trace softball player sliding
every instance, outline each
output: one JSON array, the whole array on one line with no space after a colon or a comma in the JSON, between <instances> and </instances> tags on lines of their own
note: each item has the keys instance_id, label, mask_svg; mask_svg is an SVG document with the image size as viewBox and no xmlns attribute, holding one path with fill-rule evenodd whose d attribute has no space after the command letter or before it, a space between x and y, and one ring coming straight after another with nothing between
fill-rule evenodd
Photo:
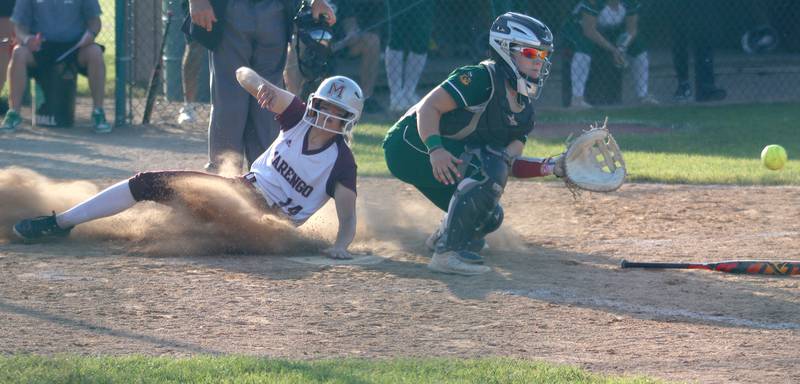
<instances>
[{"instance_id":1,"label":"softball player sliding","mask_svg":"<svg viewBox=\"0 0 800 384\"><path fill-rule=\"evenodd\" d=\"M294 95L266 81L259 89L257 96L260 105L278 115L281 131L274 143L253 163L249 173L242 176L229 178L195 171L168 171L142 172L129 179L120 182L62 213L21 220L12 227L15 234L26 241L34 241L67 236L75 225L122 212L140 201L171 202L176 197L175 182L189 177L223 181L233 186L266 211L285 217L297 226L301 225L327 202L330 197L334 198L339 223L337 236L333 246L324 251L331 258L344 259L353 257L346 251L356 233L356 164L348 143L353 128L361 115L364 99L363 94L357 83L347 77L336 76L324 80L306 104Z\"/></svg>"}]
</instances>

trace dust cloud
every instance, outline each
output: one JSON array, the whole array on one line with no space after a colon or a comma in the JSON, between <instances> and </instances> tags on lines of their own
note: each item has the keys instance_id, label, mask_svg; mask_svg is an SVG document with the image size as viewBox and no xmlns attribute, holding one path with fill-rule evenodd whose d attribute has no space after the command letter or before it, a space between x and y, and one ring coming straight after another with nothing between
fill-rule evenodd
<instances>
[{"instance_id":1,"label":"dust cloud","mask_svg":"<svg viewBox=\"0 0 800 384\"><path fill-rule=\"evenodd\" d=\"M73 231L68 241L77 242L95 242L101 240L130 242L128 249L134 252L153 255L199 255L251 253L258 254L287 254L317 252L325 246L324 242L296 229L293 225L272 215L265 214L255 206L247 191L240 190L225 182L196 178L184 178L174 184L177 194L176 201L168 206L150 202L143 202L120 214L79 225ZM7 168L0 171L0 242L17 241L11 230L12 225L20 219L46 214L53 210L60 212L94 195L99 189L94 184L84 181L62 181L50 179L31 170L20 168Z\"/></svg>"},{"instance_id":2,"label":"dust cloud","mask_svg":"<svg viewBox=\"0 0 800 384\"><path fill-rule=\"evenodd\" d=\"M374 195L359 194L357 207L358 224L356 237L350 250L357 253L392 253L399 251L423 254L430 257L430 253L424 246L425 239L439 226L444 213L433 204L423 199L399 198L388 194ZM334 204L329 203L305 224L303 229L314 237L334 241L336 233L337 222ZM510 225L504 225L486 238L491 250L522 251L528 249L523 239Z\"/></svg>"},{"instance_id":3,"label":"dust cloud","mask_svg":"<svg viewBox=\"0 0 800 384\"><path fill-rule=\"evenodd\" d=\"M187 177L175 182L176 201L168 206L150 202L143 202L120 214L76 226L67 242L117 241L130 243L123 245L132 252L160 256L175 256L230 254L279 254L284 255L317 254L335 241L338 225L333 199L302 227L297 228L286 221L260 210L250 194L221 181ZM355 253L381 253L400 251L429 253L423 245L428 235L438 226L443 214L438 208L422 199L393 199L388 196L360 195L358 201L358 225L356 239L349 249ZM12 225L20 219L63 211L93 196L101 188L88 181L54 180L28 169L14 167L0 170L0 244L18 241L11 231ZM507 225L487 238L491 249L520 250L525 248L520 236Z\"/></svg>"}]
</instances>

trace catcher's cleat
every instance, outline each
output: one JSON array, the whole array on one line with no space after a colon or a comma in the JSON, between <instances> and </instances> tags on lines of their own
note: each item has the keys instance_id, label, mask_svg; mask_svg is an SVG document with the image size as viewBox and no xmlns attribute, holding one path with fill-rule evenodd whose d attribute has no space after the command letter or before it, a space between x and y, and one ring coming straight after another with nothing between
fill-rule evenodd
<instances>
[{"instance_id":1,"label":"catcher's cleat","mask_svg":"<svg viewBox=\"0 0 800 384\"><path fill-rule=\"evenodd\" d=\"M466 275L464 276L479 275L488 272L492 269L486 266L469 264L463 261L462 262L461 254L470 252L468 251L447 251L442 253L434 253L433 257L428 265L428 269L435 272L451 274Z\"/></svg>"},{"instance_id":2,"label":"catcher's cleat","mask_svg":"<svg viewBox=\"0 0 800 384\"><path fill-rule=\"evenodd\" d=\"M26 241L38 241L48 239L63 238L68 236L73 227L65 228L61 228L57 225L55 212L50 216L41 216L29 219L25 219L18 222L13 226L13 232L20 238Z\"/></svg>"},{"instance_id":3,"label":"catcher's cleat","mask_svg":"<svg viewBox=\"0 0 800 384\"><path fill-rule=\"evenodd\" d=\"M476 253L480 252L489 248L488 244L484 238L480 238L478 239L472 240L467 243L467 250L472 253ZM441 236L441 229L437 228L425 241L425 245L428 250L433 252L436 251L436 244ZM479 262L473 262L471 263L483 264L483 259L478 255ZM466 260L465 260L465 262L471 262Z\"/></svg>"},{"instance_id":4,"label":"catcher's cleat","mask_svg":"<svg viewBox=\"0 0 800 384\"><path fill-rule=\"evenodd\" d=\"M426 248L430 251L435 251L436 249L436 244L441 237L441 228L437 226L437 229L429 235L425 242L425 244Z\"/></svg>"}]
</instances>

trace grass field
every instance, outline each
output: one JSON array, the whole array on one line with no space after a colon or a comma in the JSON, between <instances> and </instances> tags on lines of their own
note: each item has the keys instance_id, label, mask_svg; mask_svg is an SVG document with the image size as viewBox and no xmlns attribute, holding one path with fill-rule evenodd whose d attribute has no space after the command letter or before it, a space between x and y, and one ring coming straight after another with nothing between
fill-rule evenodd
<instances>
[{"instance_id":1,"label":"grass field","mask_svg":"<svg viewBox=\"0 0 800 384\"><path fill-rule=\"evenodd\" d=\"M577 113L560 111L545 111L539 114L538 122L571 123L586 127L591 123L609 117L609 126L613 134L615 123L636 123L666 128L663 133L645 134L615 134L629 169L629 181L701 184L764 185L800 185L800 163L791 160L800 153L800 104L773 104L768 105L736 105L705 107L670 107L600 110ZM356 129L355 148L359 163L359 174L381 176L388 174L383 158L381 143L389 124L363 124ZM790 160L784 169L778 172L766 170L760 163L760 152L767 144L780 144L787 150ZM552 139L530 139L524 153L529 156L549 156L562 152L564 138Z\"/></svg>"},{"instance_id":2,"label":"grass field","mask_svg":"<svg viewBox=\"0 0 800 384\"><path fill-rule=\"evenodd\" d=\"M0 380L4 383L199 383L278 383L282 384L331 383L404 383L413 384L436 383L521 383L617 383L621 384L660 383L660 381L639 377L617 377L597 375L572 367L504 358L495 358L475 360L449 359L397 359L373 361L352 359L312 361L294 361L248 357L198 357L182 359L134 356L128 357L91 357L63 356L52 358L34 356L0 357Z\"/></svg>"}]
</instances>

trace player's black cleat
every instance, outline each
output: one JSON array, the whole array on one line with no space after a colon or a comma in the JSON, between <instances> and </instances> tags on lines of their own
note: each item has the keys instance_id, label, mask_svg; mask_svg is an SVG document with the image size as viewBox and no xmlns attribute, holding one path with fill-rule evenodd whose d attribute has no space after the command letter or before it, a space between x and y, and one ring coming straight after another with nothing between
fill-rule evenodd
<instances>
[{"instance_id":1,"label":"player's black cleat","mask_svg":"<svg viewBox=\"0 0 800 384\"><path fill-rule=\"evenodd\" d=\"M41 216L29 219L25 219L18 222L13 226L13 232L20 238L26 241L41 241L47 239L63 238L68 236L73 227L64 229L59 227L56 222L55 212L50 216Z\"/></svg>"}]
</instances>

